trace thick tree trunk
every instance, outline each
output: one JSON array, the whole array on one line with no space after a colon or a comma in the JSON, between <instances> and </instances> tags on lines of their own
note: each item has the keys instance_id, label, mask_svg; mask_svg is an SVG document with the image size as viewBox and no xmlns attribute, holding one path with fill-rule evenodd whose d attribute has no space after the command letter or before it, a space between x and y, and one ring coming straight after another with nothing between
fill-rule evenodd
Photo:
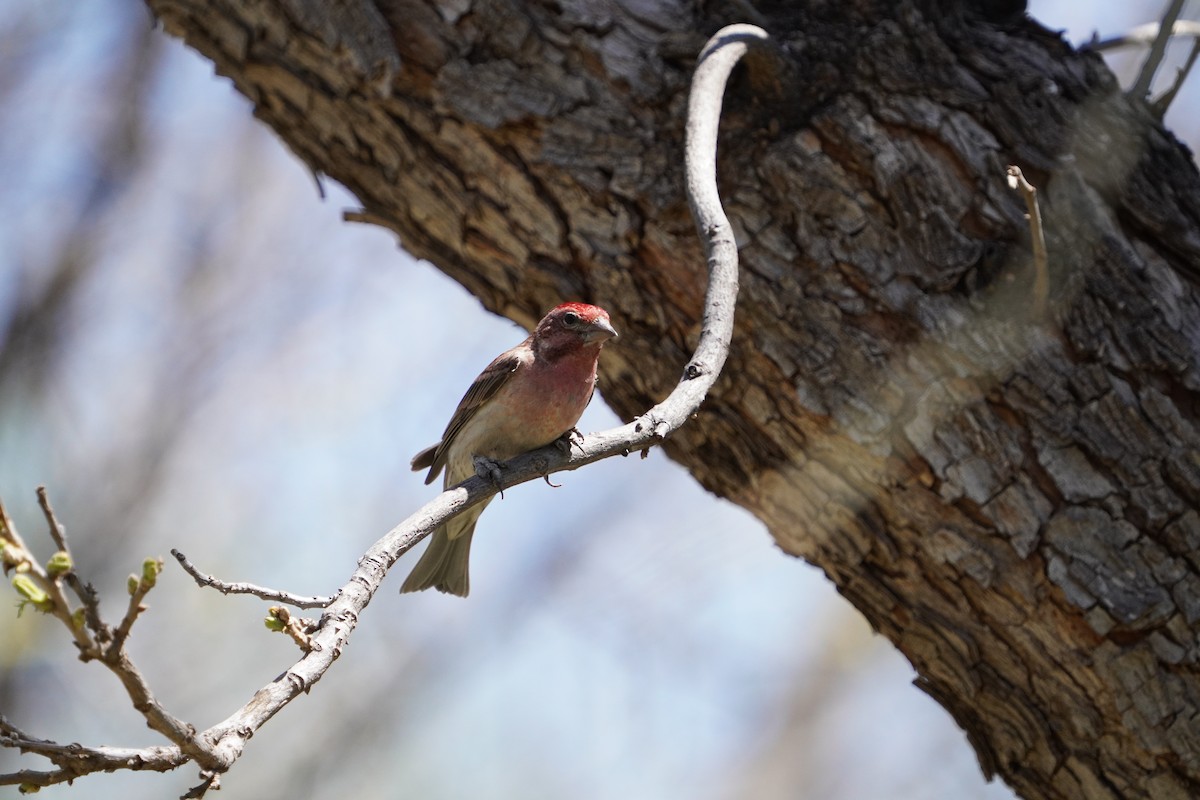
<instances>
[{"instance_id":1,"label":"thick tree trunk","mask_svg":"<svg viewBox=\"0 0 1200 800\"><path fill-rule=\"evenodd\" d=\"M314 169L344 183L362 200L366 217L396 230L408 250L437 264L497 311L528 325L561 299L582 298L609 307L623 335L603 361L603 397L626 419L645 409L674 385L696 335L705 268L682 190L681 135L688 76L706 36L728 21L753 21L768 29L795 63L797 80L735 82L728 95L720 164L723 192L742 247L743 289L731 362L701 414L664 446L709 489L755 512L785 550L817 563L869 620L911 659L923 687L952 713L971 739L985 774L1001 776L1026 798L1191 798L1200 795L1200 431L1200 177L1186 150L1122 94L1097 55L1078 54L1033 22L948 1L714 4L661 0L633 4L391 0L148 0L166 28L212 59L256 105L256 112ZM1004 182L1008 163L1017 163L1040 191L1052 275L1048 311L1037 315L1023 202Z\"/></svg>"}]
</instances>

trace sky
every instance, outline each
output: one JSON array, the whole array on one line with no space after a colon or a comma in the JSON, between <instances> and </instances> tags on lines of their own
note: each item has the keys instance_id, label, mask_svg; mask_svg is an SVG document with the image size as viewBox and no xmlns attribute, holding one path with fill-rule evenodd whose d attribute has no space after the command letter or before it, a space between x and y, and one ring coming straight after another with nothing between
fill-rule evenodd
<instances>
[{"instance_id":1,"label":"sky","mask_svg":"<svg viewBox=\"0 0 1200 800\"><path fill-rule=\"evenodd\" d=\"M471 378L499 351L525 336L427 264L408 257L389 233L340 219L356 201L334 183L315 180L203 59L150 27L145 9L128 0L0 2L0 320L68 274L66 300L44 318L53 334L0 382L0 492L29 541L44 548L32 488L48 485L85 571L95 578L110 613L121 606L125 575L146 556L179 547L207 572L304 593L331 593L346 579L365 547L436 492L407 469L410 455L433 442ZM403 558L365 614L345 655L316 688L263 728L224 783L221 799L286 797L589 798L1000 800L1012 792L984 781L964 737L940 706L911 686L913 670L812 567L780 554L760 522L708 494L659 452L646 459L613 459L561 477L562 489L529 483L489 506L475 539L470 599L396 593L415 556ZM170 563L134 633L133 653L168 707L204 728L224 717L296 658L292 645L262 628L263 602L202 591ZM66 637L45 618L0 614L0 712L38 736L111 744L157 744L102 669L75 661ZM1152 19L1159 4L1036 2L1030 13L1079 42ZM43 791L42 797L175 797L197 781L194 769L164 775L102 775ZM1195 143L1196 80L1167 121ZM598 401L579 424L587 432L617 423ZM0 771L16 763L3 751Z\"/></svg>"}]
</instances>

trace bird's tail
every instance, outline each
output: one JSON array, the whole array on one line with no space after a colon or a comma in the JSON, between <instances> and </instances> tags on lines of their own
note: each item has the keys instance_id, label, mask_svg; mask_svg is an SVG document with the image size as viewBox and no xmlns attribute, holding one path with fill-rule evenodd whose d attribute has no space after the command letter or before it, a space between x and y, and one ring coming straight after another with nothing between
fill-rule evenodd
<instances>
[{"instance_id":1,"label":"bird's tail","mask_svg":"<svg viewBox=\"0 0 1200 800\"><path fill-rule=\"evenodd\" d=\"M454 519L434 532L425 551L401 587L401 593L414 592L434 588L441 592L466 597L469 591L469 560L470 548L476 522L483 509L477 507Z\"/></svg>"}]
</instances>

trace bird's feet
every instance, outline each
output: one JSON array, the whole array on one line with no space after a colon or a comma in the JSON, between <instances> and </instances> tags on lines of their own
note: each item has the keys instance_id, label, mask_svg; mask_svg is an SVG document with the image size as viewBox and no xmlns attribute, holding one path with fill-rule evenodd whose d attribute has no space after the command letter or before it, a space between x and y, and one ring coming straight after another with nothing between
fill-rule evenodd
<instances>
[{"instance_id":1,"label":"bird's feet","mask_svg":"<svg viewBox=\"0 0 1200 800\"><path fill-rule=\"evenodd\" d=\"M490 481L498 490L501 500L504 496L500 470L502 462L481 456L475 456L473 461L476 473L480 477Z\"/></svg>"},{"instance_id":2,"label":"bird's feet","mask_svg":"<svg viewBox=\"0 0 1200 800\"><path fill-rule=\"evenodd\" d=\"M557 438L554 443L555 447L565 454L569 456L572 445L579 447L582 452L582 443L585 437L577 428L573 427Z\"/></svg>"},{"instance_id":3,"label":"bird's feet","mask_svg":"<svg viewBox=\"0 0 1200 800\"><path fill-rule=\"evenodd\" d=\"M582 453L582 443L585 437L577 428L572 427L553 442L554 447L566 456L570 455L572 446L578 447ZM550 480L548 472L542 476L546 483L553 488L560 488L560 484L555 484Z\"/></svg>"}]
</instances>

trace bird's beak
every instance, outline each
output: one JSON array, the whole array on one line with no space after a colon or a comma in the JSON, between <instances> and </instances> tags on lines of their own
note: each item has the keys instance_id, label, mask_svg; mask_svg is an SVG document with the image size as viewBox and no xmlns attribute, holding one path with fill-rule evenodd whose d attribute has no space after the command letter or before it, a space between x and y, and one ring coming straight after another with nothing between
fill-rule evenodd
<instances>
[{"instance_id":1,"label":"bird's beak","mask_svg":"<svg viewBox=\"0 0 1200 800\"><path fill-rule=\"evenodd\" d=\"M604 342L610 339L618 338L619 334L607 319L597 319L589 325L589 329L585 332L584 337L587 342Z\"/></svg>"}]
</instances>

